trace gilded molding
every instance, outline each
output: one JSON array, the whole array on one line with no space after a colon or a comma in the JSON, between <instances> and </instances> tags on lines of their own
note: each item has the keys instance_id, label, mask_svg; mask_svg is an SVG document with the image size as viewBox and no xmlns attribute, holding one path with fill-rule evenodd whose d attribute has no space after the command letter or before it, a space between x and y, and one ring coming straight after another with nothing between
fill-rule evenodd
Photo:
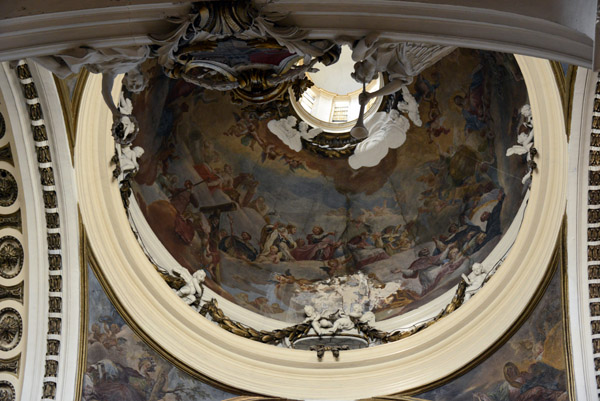
<instances>
[{"instance_id":1,"label":"gilded molding","mask_svg":"<svg viewBox=\"0 0 600 401\"><path fill-rule=\"evenodd\" d=\"M62 299L59 295L62 291L62 270L61 245L60 222L57 206L57 195L54 189L55 182L53 162L47 144L48 136L42 109L33 77L26 62L22 60L17 63L16 74L21 84L25 98L25 104L28 110L36 151L45 211L46 223L49 270L49 313L47 335L46 354L54 356L58 355L60 351L60 341L55 338L62 334ZM56 399L56 377L58 370L58 362L51 358L53 362L44 366L45 373L42 391L42 399Z\"/></svg>"}]
</instances>

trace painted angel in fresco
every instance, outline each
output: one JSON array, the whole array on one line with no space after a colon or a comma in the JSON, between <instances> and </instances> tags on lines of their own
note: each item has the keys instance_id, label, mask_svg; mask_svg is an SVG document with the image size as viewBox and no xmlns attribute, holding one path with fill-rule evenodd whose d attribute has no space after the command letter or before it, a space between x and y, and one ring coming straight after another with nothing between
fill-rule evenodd
<instances>
[{"instance_id":1,"label":"painted angel in fresco","mask_svg":"<svg viewBox=\"0 0 600 401\"><path fill-rule=\"evenodd\" d=\"M515 363L511 362L507 362L503 369L505 382L501 383L492 391L486 394L481 392L473 394L473 400L478 401L569 401L568 392L565 389L565 373L542 362L538 362L530 365L527 371L521 371Z\"/></svg>"},{"instance_id":2,"label":"painted angel in fresco","mask_svg":"<svg viewBox=\"0 0 600 401\"><path fill-rule=\"evenodd\" d=\"M108 359L103 359L88 367L84 381L86 385L84 389L84 400L119 401L158 401L165 393L167 385L167 375L162 370L155 376L156 364L152 357L147 356L139 359L137 370Z\"/></svg>"}]
</instances>

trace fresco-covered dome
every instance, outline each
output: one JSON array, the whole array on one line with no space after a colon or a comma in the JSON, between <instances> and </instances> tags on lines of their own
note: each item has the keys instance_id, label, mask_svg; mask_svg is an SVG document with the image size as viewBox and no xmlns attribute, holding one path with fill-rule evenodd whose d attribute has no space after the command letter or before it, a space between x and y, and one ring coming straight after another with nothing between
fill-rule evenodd
<instances>
[{"instance_id":1,"label":"fresco-covered dome","mask_svg":"<svg viewBox=\"0 0 600 401\"><path fill-rule=\"evenodd\" d=\"M301 151L292 149L270 130L271 122L296 117L290 103L276 101L262 105L232 101L230 94L202 89L183 80L168 79L154 64L145 64L150 83L142 93L132 94L133 112L141 131L133 144L144 149L132 187L135 198L150 228L178 263L191 273L203 269L207 274L205 285L221 297L257 314L293 324L305 319L304 308L308 305L325 314L341 309L348 313L373 311L378 321L396 317L423 306L448 292L473 270L474 263L483 263L490 275L502 257L487 258L514 223L518 226L528 187L526 155L512 150L524 128L523 107L528 104L527 90L514 56L459 48L418 75L408 86L409 96L400 92L386 97L373 119L395 117L385 123L395 125L384 148L377 147L380 161L373 167L352 167L346 154L330 155L312 150L305 139ZM410 96L416 102L418 114L406 117L399 111Z\"/></svg>"}]
</instances>

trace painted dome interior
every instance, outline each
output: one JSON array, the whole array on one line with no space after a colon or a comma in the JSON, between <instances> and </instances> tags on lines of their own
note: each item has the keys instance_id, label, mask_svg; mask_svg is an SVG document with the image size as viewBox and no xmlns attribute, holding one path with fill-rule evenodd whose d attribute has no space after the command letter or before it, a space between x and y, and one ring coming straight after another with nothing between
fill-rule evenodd
<instances>
[{"instance_id":1,"label":"painted dome interior","mask_svg":"<svg viewBox=\"0 0 600 401\"><path fill-rule=\"evenodd\" d=\"M309 304L324 313L337 306L347 312L374 312L378 321L396 317L423 306L455 287L477 262L497 263L486 259L510 227L526 199L527 187L521 180L528 170L525 155L506 155L515 143L524 123L520 111L528 102L526 87L513 55L459 48L417 76L407 88L418 104L421 125L413 122L405 134L397 133L397 146L386 149L376 167L351 168L348 157L328 157L305 148L298 152L285 145L269 128L269 122L296 116L288 100L259 105L233 101L229 93L205 90L184 81L166 78L157 66L148 61L144 66L150 81L144 92L130 95L140 131L133 145L144 148L133 184L135 198L150 227L171 255L191 273L203 268L207 274L205 284L218 295L250 311L291 324L304 320L304 307ZM374 119L396 108L403 95L385 96Z\"/></svg>"}]
</instances>

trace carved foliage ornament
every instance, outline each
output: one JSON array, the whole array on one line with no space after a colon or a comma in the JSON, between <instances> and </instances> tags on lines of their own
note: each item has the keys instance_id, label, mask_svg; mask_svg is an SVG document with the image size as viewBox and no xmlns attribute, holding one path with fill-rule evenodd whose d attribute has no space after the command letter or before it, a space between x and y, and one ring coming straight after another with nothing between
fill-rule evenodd
<instances>
[{"instance_id":1,"label":"carved foliage ornament","mask_svg":"<svg viewBox=\"0 0 600 401\"><path fill-rule=\"evenodd\" d=\"M22 320L20 314L14 308L5 308L0 311L0 350L4 351L8 351L15 348L20 342L22 334Z\"/></svg>"},{"instance_id":2,"label":"carved foliage ornament","mask_svg":"<svg viewBox=\"0 0 600 401\"><path fill-rule=\"evenodd\" d=\"M3 380L1 381L0 382L0 401L14 401L15 399L15 388L10 382Z\"/></svg>"},{"instance_id":3,"label":"carved foliage ornament","mask_svg":"<svg viewBox=\"0 0 600 401\"><path fill-rule=\"evenodd\" d=\"M11 236L5 236L0 239L0 275L4 278L12 278L18 275L22 269L24 253L22 246L16 238Z\"/></svg>"},{"instance_id":4,"label":"carved foliage ornament","mask_svg":"<svg viewBox=\"0 0 600 401\"><path fill-rule=\"evenodd\" d=\"M16 201L18 194L18 188L17 183L14 177L11 173L4 169L0 169L0 206L5 207L12 205Z\"/></svg>"},{"instance_id":5,"label":"carved foliage ornament","mask_svg":"<svg viewBox=\"0 0 600 401\"><path fill-rule=\"evenodd\" d=\"M312 70L312 66L319 60L327 65L339 59L340 47L330 40L305 41L306 32L296 27L281 26L276 23L284 16L276 14L264 14L249 2L235 1L230 2L195 2L188 15L182 18L171 18L171 22L179 25L176 29L167 35L153 37L155 45L154 52L166 75L172 78L181 78L191 83L208 89L233 92L234 98L254 103L265 103L285 97L293 81L306 80L305 73ZM297 65L302 58L305 63Z\"/></svg>"}]
</instances>

